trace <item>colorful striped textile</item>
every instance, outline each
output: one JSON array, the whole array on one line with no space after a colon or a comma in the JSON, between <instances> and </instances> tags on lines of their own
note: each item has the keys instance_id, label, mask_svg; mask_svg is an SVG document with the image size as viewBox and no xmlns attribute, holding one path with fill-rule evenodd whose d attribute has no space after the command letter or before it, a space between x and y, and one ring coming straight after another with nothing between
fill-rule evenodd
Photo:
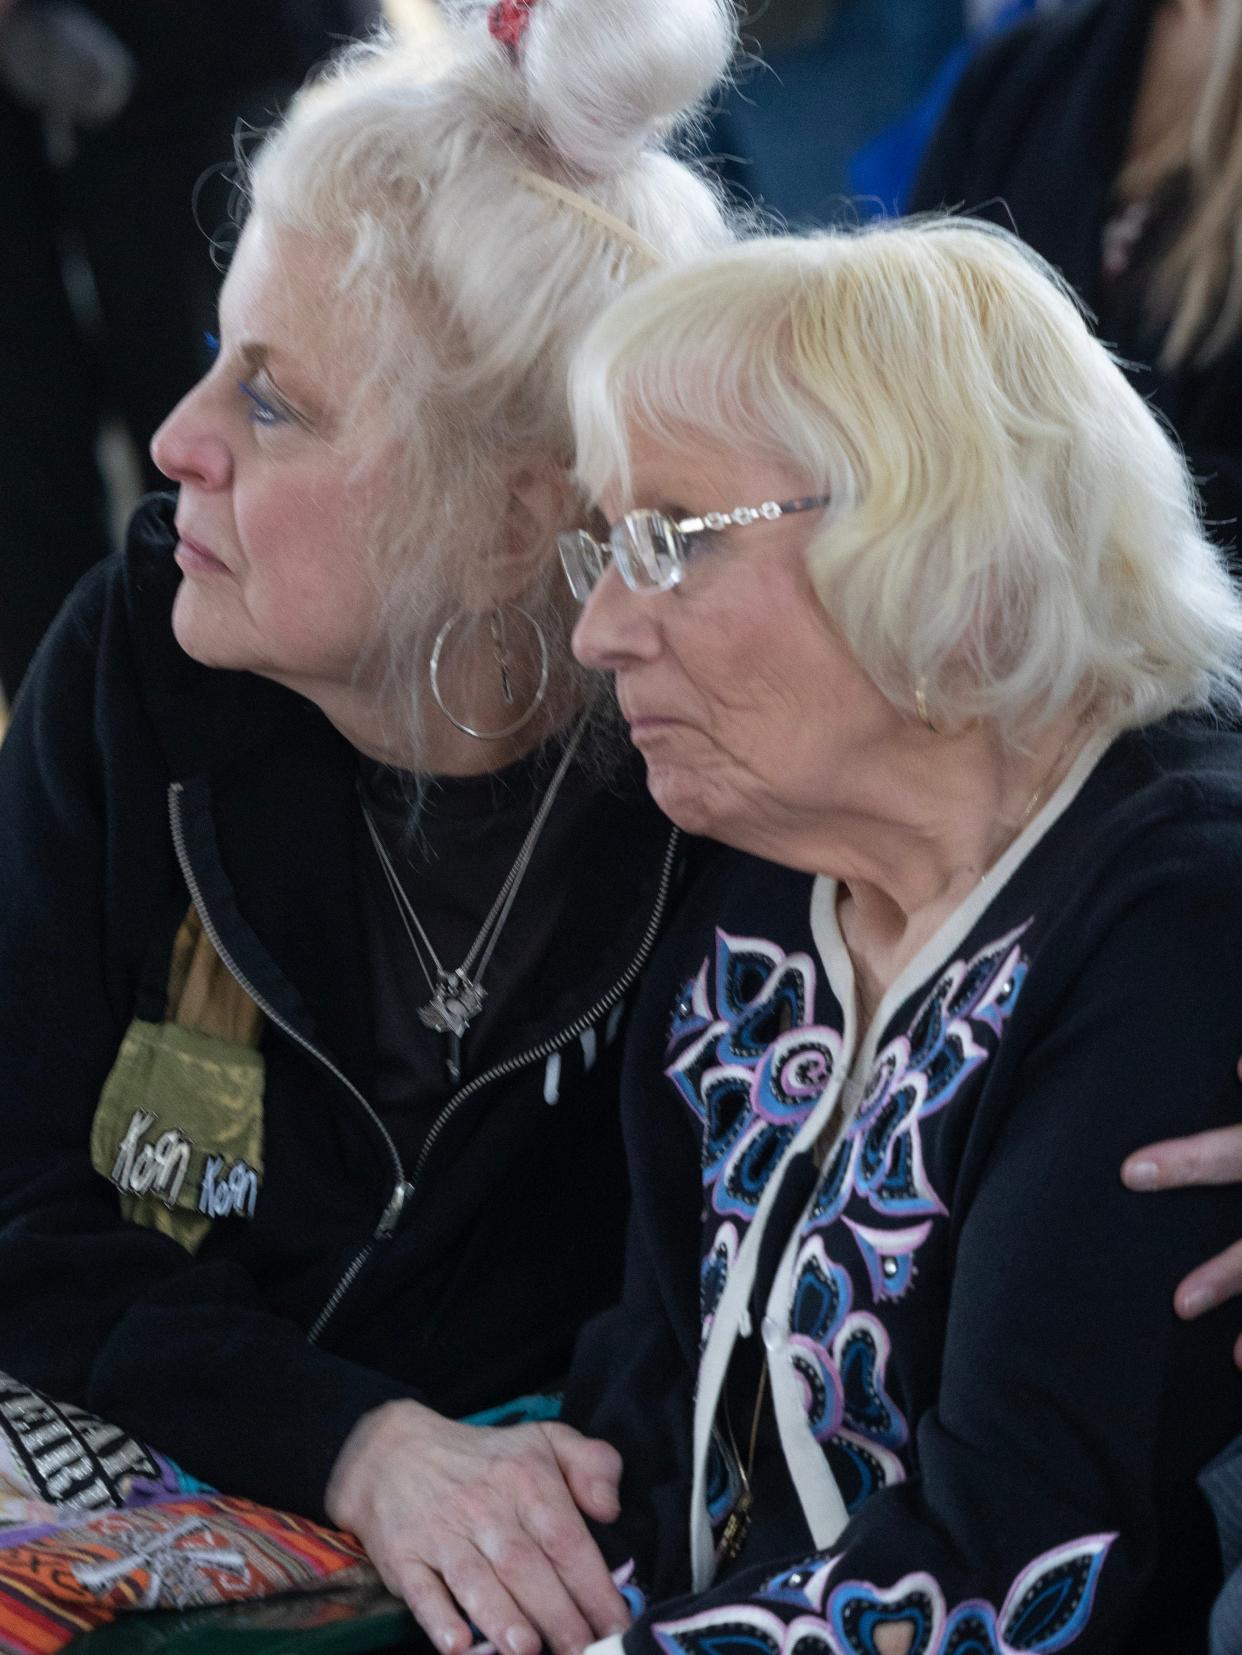
<instances>
[{"instance_id":1,"label":"colorful striped textile","mask_svg":"<svg viewBox=\"0 0 1242 1655\"><path fill-rule=\"evenodd\" d=\"M207 1490L172 1463L81 1409L60 1405L0 1374L0 1655L53 1655L77 1636L131 1611L209 1606L374 1582L375 1574L356 1539L301 1518Z\"/></svg>"}]
</instances>

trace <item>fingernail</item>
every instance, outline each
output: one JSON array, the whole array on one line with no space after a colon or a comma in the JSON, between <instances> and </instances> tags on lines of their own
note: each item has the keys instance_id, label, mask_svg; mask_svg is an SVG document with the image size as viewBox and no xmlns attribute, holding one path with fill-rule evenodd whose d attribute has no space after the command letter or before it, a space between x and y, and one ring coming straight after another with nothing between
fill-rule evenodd
<instances>
[{"instance_id":1,"label":"fingernail","mask_svg":"<svg viewBox=\"0 0 1242 1655\"><path fill-rule=\"evenodd\" d=\"M505 1633L504 1638L505 1647L514 1655L529 1655L530 1643L523 1631L515 1628Z\"/></svg>"},{"instance_id":2,"label":"fingernail","mask_svg":"<svg viewBox=\"0 0 1242 1655\"><path fill-rule=\"evenodd\" d=\"M1158 1164L1150 1160L1141 1160L1127 1164L1125 1168L1125 1181L1130 1188L1138 1190L1149 1190L1158 1187L1160 1174Z\"/></svg>"},{"instance_id":3,"label":"fingernail","mask_svg":"<svg viewBox=\"0 0 1242 1655\"><path fill-rule=\"evenodd\" d=\"M592 1500L599 1505L614 1509L618 1507L618 1499L616 1487L610 1482L599 1480L591 1485Z\"/></svg>"},{"instance_id":4,"label":"fingernail","mask_svg":"<svg viewBox=\"0 0 1242 1655\"><path fill-rule=\"evenodd\" d=\"M624 1636L629 1630L630 1624L628 1621L614 1623L607 1628L606 1636Z\"/></svg>"},{"instance_id":5,"label":"fingernail","mask_svg":"<svg viewBox=\"0 0 1242 1655\"><path fill-rule=\"evenodd\" d=\"M1216 1293L1209 1287L1200 1287L1183 1294L1181 1301L1181 1308L1184 1315L1189 1316L1194 1316L1210 1308L1216 1301Z\"/></svg>"}]
</instances>

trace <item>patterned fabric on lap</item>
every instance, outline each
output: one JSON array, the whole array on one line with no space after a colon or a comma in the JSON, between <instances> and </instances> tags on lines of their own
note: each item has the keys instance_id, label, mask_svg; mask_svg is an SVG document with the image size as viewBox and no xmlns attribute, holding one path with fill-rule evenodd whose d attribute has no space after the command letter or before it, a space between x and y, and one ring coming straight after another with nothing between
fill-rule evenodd
<instances>
[{"instance_id":1,"label":"patterned fabric on lap","mask_svg":"<svg viewBox=\"0 0 1242 1655\"><path fill-rule=\"evenodd\" d=\"M13 1526L26 1530L65 1521L65 1513L126 1508L184 1492L211 1492L206 1486L119 1430L76 1406L58 1403L0 1373L0 1542L10 1539Z\"/></svg>"},{"instance_id":2,"label":"patterned fabric on lap","mask_svg":"<svg viewBox=\"0 0 1242 1655\"><path fill-rule=\"evenodd\" d=\"M52 1655L80 1634L132 1610L187 1609L375 1581L374 1574L357 1540L304 1519L210 1491L168 1460L79 1408L58 1404L0 1374L0 1655Z\"/></svg>"}]
</instances>

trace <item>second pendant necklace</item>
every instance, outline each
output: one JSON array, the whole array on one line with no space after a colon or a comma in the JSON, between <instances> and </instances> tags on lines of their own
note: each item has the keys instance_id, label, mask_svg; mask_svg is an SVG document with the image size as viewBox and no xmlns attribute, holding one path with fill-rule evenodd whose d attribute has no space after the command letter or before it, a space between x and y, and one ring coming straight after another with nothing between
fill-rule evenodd
<instances>
[{"instance_id":1,"label":"second pendant necklace","mask_svg":"<svg viewBox=\"0 0 1242 1655\"><path fill-rule=\"evenodd\" d=\"M536 849L537 843L584 732L584 720L580 720L570 737L539 808L492 905L463 960L453 969L443 964L400 881L366 799L360 792L360 803L371 841L408 937L432 995L418 1010L419 1020L430 1029L450 1036L449 1074L454 1083L460 1079L460 1042L487 998L482 981Z\"/></svg>"}]
</instances>

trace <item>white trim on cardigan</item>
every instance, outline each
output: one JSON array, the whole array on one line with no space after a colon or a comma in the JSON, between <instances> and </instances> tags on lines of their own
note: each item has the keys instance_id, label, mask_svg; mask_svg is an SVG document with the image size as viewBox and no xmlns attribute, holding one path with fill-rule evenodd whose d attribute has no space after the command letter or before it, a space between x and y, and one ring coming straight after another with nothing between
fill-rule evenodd
<instances>
[{"instance_id":1,"label":"white trim on cardigan","mask_svg":"<svg viewBox=\"0 0 1242 1655\"><path fill-rule=\"evenodd\" d=\"M694 1413L694 1472L690 1517L692 1584L697 1593L710 1586L716 1566L706 1492L710 1439L736 1340L753 1332L748 1308L765 1227L791 1160L816 1141L832 1119L842 1093L853 1094L833 1140L820 1155L826 1166L856 1110L882 1034L899 1007L949 960L1004 885L1076 797L1118 732L1110 728L1093 733L1046 804L888 987L859 1045L853 965L837 924L837 881L822 875L812 885L810 926L828 981L844 1015L841 1061L820 1099L788 1147L779 1168L765 1188L724 1289L700 1362ZM766 1362L782 1450L811 1535L818 1549L831 1547L849 1519L845 1503L822 1448L810 1432L796 1373L787 1355L788 1314L800 1224L792 1234L775 1277L764 1320ZM812 1191L803 1216L817 1197Z\"/></svg>"}]
</instances>

